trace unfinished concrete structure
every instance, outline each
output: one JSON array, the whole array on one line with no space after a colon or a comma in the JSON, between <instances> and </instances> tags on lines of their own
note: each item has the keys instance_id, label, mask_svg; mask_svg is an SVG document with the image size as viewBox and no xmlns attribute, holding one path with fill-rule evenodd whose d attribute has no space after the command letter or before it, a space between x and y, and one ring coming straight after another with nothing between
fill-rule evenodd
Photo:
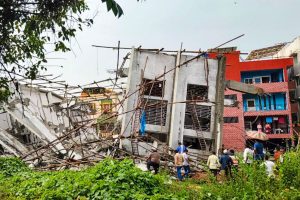
<instances>
[{"instance_id":1,"label":"unfinished concrete structure","mask_svg":"<svg viewBox=\"0 0 300 200\"><path fill-rule=\"evenodd\" d=\"M127 97L125 101L124 110L126 114L123 117L121 134L125 137L137 136L139 132L141 117L145 111L146 125L145 133L155 138L162 143L168 144L170 148L176 148L178 142L183 142L194 153L202 153L220 148L224 91L225 83L224 78L225 62L224 58L214 59L208 59L205 53L194 55L185 55L181 52L174 54L169 54L132 49L127 85ZM124 141L124 146L130 149L130 144ZM139 143L143 146L143 141ZM143 149L148 149L144 145Z\"/></svg>"}]
</instances>

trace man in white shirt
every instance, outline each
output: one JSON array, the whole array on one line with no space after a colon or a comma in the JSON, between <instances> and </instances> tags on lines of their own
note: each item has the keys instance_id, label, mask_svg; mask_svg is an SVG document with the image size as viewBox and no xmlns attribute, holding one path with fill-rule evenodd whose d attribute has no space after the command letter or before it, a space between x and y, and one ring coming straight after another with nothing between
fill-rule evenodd
<instances>
[{"instance_id":1,"label":"man in white shirt","mask_svg":"<svg viewBox=\"0 0 300 200\"><path fill-rule=\"evenodd\" d=\"M244 163L251 164L253 161L253 156L254 152L251 148L247 147L246 147L244 151L243 156Z\"/></svg>"},{"instance_id":2,"label":"man in white shirt","mask_svg":"<svg viewBox=\"0 0 300 200\"><path fill-rule=\"evenodd\" d=\"M217 176L220 166L219 158L216 156L216 152L213 151L212 153L213 154L208 157L207 165L209 168L212 174L217 178Z\"/></svg>"},{"instance_id":3,"label":"man in white shirt","mask_svg":"<svg viewBox=\"0 0 300 200\"><path fill-rule=\"evenodd\" d=\"M266 171L268 176L271 177L276 175L274 173L275 163L269 160L269 156L267 155L265 156L265 160L264 164L266 167Z\"/></svg>"},{"instance_id":4,"label":"man in white shirt","mask_svg":"<svg viewBox=\"0 0 300 200\"><path fill-rule=\"evenodd\" d=\"M186 177L184 178L188 178L188 174L190 173L189 156L187 153L189 152L187 151L189 150L185 149L182 155L183 157L183 167L185 172L184 176Z\"/></svg>"}]
</instances>

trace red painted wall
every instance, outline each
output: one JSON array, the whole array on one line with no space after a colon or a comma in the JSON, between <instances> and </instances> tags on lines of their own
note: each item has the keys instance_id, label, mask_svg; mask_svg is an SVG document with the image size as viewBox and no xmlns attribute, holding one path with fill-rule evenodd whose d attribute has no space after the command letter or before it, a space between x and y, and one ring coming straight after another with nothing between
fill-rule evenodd
<instances>
[{"instance_id":1,"label":"red painted wall","mask_svg":"<svg viewBox=\"0 0 300 200\"><path fill-rule=\"evenodd\" d=\"M241 81L241 71L252 71L274 69L284 69L284 80L287 81L288 80L287 73L287 68L293 64L293 59L291 58L264 60L248 61L240 62L240 51L234 51L234 52L223 54L226 58L226 80L230 80ZM237 100L239 103L238 107L231 108L227 107L224 108L224 117L239 117L239 123L224 123L223 128L223 143L226 148L233 148L240 151L244 149L245 144L244 113L243 108L242 93L226 89L225 95L230 94L237 94ZM288 92L287 83L283 82L281 83L259 84L259 87L261 87L267 91L273 90L277 92ZM291 107L289 102L289 98L287 98L288 105L288 109L286 112L288 113L290 120L290 126L291 124ZM211 58L216 58L217 53L210 53L209 56ZM274 88L270 88L271 84L278 85ZM286 134L281 136L286 139ZM291 136L291 132L289 135ZM275 135L279 137L279 135Z\"/></svg>"}]
</instances>

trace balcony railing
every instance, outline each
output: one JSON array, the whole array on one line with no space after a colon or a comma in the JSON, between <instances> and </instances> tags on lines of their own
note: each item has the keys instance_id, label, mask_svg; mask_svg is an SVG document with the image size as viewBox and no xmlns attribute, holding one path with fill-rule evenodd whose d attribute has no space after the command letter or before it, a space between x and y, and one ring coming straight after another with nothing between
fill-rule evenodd
<instances>
[{"instance_id":1,"label":"balcony railing","mask_svg":"<svg viewBox=\"0 0 300 200\"><path fill-rule=\"evenodd\" d=\"M267 83L253 83L254 86L258 87L263 89L265 93L270 93L283 92L288 90L288 82L271 82Z\"/></svg>"},{"instance_id":2,"label":"balcony railing","mask_svg":"<svg viewBox=\"0 0 300 200\"><path fill-rule=\"evenodd\" d=\"M278 128L273 127L271 130L271 132L266 135L281 134L289 134L290 130L289 126L287 125L283 125L285 126L276 127ZM263 130L264 133L267 133L265 132L267 131ZM247 129L248 131L252 129ZM246 123L245 126L246 128ZM255 129L254 131L256 131Z\"/></svg>"},{"instance_id":3,"label":"balcony railing","mask_svg":"<svg viewBox=\"0 0 300 200\"><path fill-rule=\"evenodd\" d=\"M255 111L271 111L286 110L287 108L286 104L273 104L269 107L257 107L259 106L255 107L244 107L244 112Z\"/></svg>"}]
</instances>

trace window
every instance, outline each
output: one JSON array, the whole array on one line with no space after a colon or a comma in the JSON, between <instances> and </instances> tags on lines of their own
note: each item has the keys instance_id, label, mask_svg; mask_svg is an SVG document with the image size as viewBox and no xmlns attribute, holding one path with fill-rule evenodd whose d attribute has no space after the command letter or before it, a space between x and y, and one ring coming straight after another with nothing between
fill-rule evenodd
<instances>
[{"instance_id":1,"label":"window","mask_svg":"<svg viewBox=\"0 0 300 200\"><path fill-rule=\"evenodd\" d=\"M167 108L167 101L158 100L148 99L143 99L142 106L142 108L144 108L146 116L146 124L158 125L165 126L166 122Z\"/></svg>"},{"instance_id":2,"label":"window","mask_svg":"<svg viewBox=\"0 0 300 200\"><path fill-rule=\"evenodd\" d=\"M83 93L87 93L88 95L95 94L102 94L106 92L104 91L106 91L104 87L93 87L89 88L85 88L83 89Z\"/></svg>"},{"instance_id":3,"label":"window","mask_svg":"<svg viewBox=\"0 0 300 200\"><path fill-rule=\"evenodd\" d=\"M248 99L247 102L247 107L248 111L255 111L255 99Z\"/></svg>"},{"instance_id":4,"label":"window","mask_svg":"<svg viewBox=\"0 0 300 200\"><path fill-rule=\"evenodd\" d=\"M187 87L187 91L186 100L207 100L208 98L208 87L206 86L190 84L188 84Z\"/></svg>"},{"instance_id":5,"label":"window","mask_svg":"<svg viewBox=\"0 0 300 200\"><path fill-rule=\"evenodd\" d=\"M164 81L158 81L158 80L156 81L148 79L143 79L144 89L144 95L155 96L159 97L163 97L164 91Z\"/></svg>"},{"instance_id":6,"label":"window","mask_svg":"<svg viewBox=\"0 0 300 200\"><path fill-rule=\"evenodd\" d=\"M294 69L292 66L287 69L288 79L290 81L294 80ZM296 63L295 61L294 63Z\"/></svg>"},{"instance_id":7,"label":"window","mask_svg":"<svg viewBox=\"0 0 300 200\"><path fill-rule=\"evenodd\" d=\"M244 81L246 84L250 84L257 83L255 84L264 83L270 83L271 81L271 76L258 76L260 77L246 78L245 77Z\"/></svg>"},{"instance_id":8,"label":"window","mask_svg":"<svg viewBox=\"0 0 300 200\"><path fill-rule=\"evenodd\" d=\"M224 95L224 99L228 99L236 101L237 99L237 95L235 94L231 94L233 95Z\"/></svg>"},{"instance_id":9,"label":"window","mask_svg":"<svg viewBox=\"0 0 300 200\"><path fill-rule=\"evenodd\" d=\"M268 76L262 76L261 78L261 82L264 83L270 83L270 77Z\"/></svg>"},{"instance_id":10,"label":"window","mask_svg":"<svg viewBox=\"0 0 300 200\"><path fill-rule=\"evenodd\" d=\"M147 134L160 141L161 142L162 142L166 143L167 141L167 134L165 133L161 133L147 132ZM153 139L152 144L154 141Z\"/></svg>"},{"instance_id":11,"label":"window","mask_svg":"<svg viewBox=\"0 0 300 200\"><path fill-rule=\"evenodd\" d=\"M244 122L245 124L245 130L252 130L252 122L250 121L246 121Z\"/></svg>"},{"instance_id":12,"label":"window","mask_svg":"<svg viewBox=\"0 0 300 200\"><path fill-rule=\"evenodd\" d=\"M290 102L295 102L296 98L295 100L296 95L295 90L291 91L289 93Z\"/></svg>"},{"instance_id":13,"label":"window","mask_svg":"<svg viewBox=\"0 0 300 200\"><path fill-rule=\"evenodd\" d=\"M95 114L97 110L96 109L96 104L94 103L88 103L88 110L89 108L88 114L94 115Z\"/></svg>"},{"instance_id":14,"label":"window","mask_svg":"<svg viewBox=\"0 0 300 200\"><path fill-rule=\"evenodd\" d=\"M101 106L101 112L106 113L112 112L112 99L102 99L100 104Z\"/></svg>"},{"instance_id":15,"label":"window","mask_svg":"<svg viewBox=\"0 0 300 200\"><path fill-rule=\"evenodd\" d=\"M244 81L246 84L252 84L253 83L253 79L251 78L245 78Z\"/></svg>"},{"instance_id":16,"label":"window","mask_svg":"<svg viewBox=\"0 0 300 200\"><path fill-rule=\"evenodd\" d=\"M185 119L184 124L184 128L187 129L197 130L208 131L210 130L211 110L211 107L209 106L200 105L190 104L186 104Z\"/></svg>"},{"instance_id":17,"label":"window","mask_svg":"<svg viewBox=\"0 0 300 200\"><path fill-rule=\"evenodd\" d=\"M261 77L254 77L253 80L254 78L254 83L261 83Z\"/></svg>"},{"instance_id":18,"label":"window","mask_svg":"<svg viewBox=\"0 0 300 200\"><path fill-rule=\"evenodd\" d=\"M192 149L196 149L201 150L201 146L199 142L199 139L194 137L187 136L183 136L183 145L184 143L186 147L187 146Z\"/></svg>"},{"instance_id":19,"label":"window","mask_svg":"<svg viewBox=\"0 0 300 200\"><path fill-rule=\"evenodd\" d=\"M238 121L238 117L225 117L223 119L225 124L226 123L238 123L239 119Z\"/></svg>"},{"instance_id":20,"label":"window","mask_svg":"<svg viewBox=\"0 0 300 200\"><path fill-rule=\"evenodd\" d=\"M297 123L298 122L298 118L297 113L292 113L292 121L293 123Z\"/></svg>"}]
</instances>

